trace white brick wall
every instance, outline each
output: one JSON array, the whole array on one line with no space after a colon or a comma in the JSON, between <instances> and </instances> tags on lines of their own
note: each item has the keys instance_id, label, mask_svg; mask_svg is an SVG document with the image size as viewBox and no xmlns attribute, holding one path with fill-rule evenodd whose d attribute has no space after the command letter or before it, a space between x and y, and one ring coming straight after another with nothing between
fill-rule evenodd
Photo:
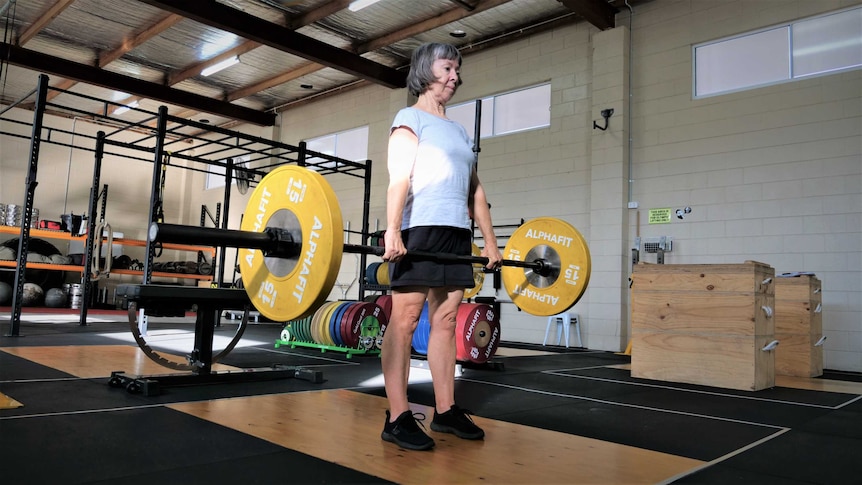
<instances>
[{"instance_id":1,"label":"white brick wall","mask_svg":"<svg viewBox=\"0 0 862 485\"><path fill-rule=\"evenodd\" d=\"M633 29L633 127L634 195L643 208L692 206L693 212L683 221L674 220L672 225L640 226L644 235L674 235L674 251L666 256L669 263L729 263L752 259L771 264L778 273L790 271L814 271L823 282L825 368L862 371L862 321L859 304L862 279L860 216L862 209L862 131L859 112L862 74L858 70L699 100L691 99L690 45L852 5L854 1L771 1L741 0L717 2L693 1L655 1L635 10ZM707 189L694 186L697 174L706 174ZM672 90L673 86L685 88L683 92Z\"/></svg>"},{"instance_id":2,"label":"white brick wall","mask_svg":"<svg viewBox=\"0 0 862 485\"><path fill-rule=\"evenodd\" d=\"M466 80L453 103L549 81L553 89L550 128L483 140L479 166L498 224L541 216L560 217L575 225L589 241L594 258L590 288L573 310L581 314L584 343L594 349L623 350L628 338L628 264L633 236L674 236L674 251L667 254L667 263L737 263L751 259L771 264L777 272L812 271L823 281L825 368L862 371L862 79L858 70L698 100L692 100L691 46L696 43L858 4L859 0L656 0L635 6L631 34L631 110L624 105L629 98L625 36L630 21L627 9L618 14L617 29L601 32L583 21L467 56L462 71ZM280 139L288 143L369 124L369 158L374 161L370 220L385 225L386 143L391 118L408 101L407 91L368 86L288 110L282 114ZM502 317L503 340L542 343L546 318L529 316L504 303ZM4 139L0 159L3 175L0 190L4 202L18 203L22 176L13 176L11 160L27 150ZM355 183L331 176L345 218L356 230L360 221L362 189ZM692 206L686 219L669 224L648 225L646 212L651 208ZM624 209L628 191L628 113L631 119L633 197L641 206L637 211ZM599 111L608 107L616 109L606 133L591 129L593 120L602 122ZM113 194L123 193L124 177L110 175L114 164L104 166ZM353 259L346 257L339 279L349 281L354 272ZM65 161L69 153L61 149L53 154ZM209 196L192 198L195 207ZM652 254L642 254L643 261L654 261ZM503 289L496 296L508 300Z\"/></svg>"},{"instance_id":3,"label":"white brick wall","mask_svg":"<svg viewBox=\"0 0 862 485\"><path fill-rule=\"evenodd\" d=\"M848 0L722 0L656 0L636 7L632 25L632 72L631 89L633 198L641 204L639 211L626 211L627 187L627 53L619 29L629 28L628 11L618 14L616 30L601 32L583 22L467 56L462 70L466 81L454 103L550 80L552 87L552 125L548 129L483 140L479 166L498 224L545 215L563 218L577 226L591 244L593 271L589 289L574 310L581 314L585 345L595 349L623 350L628 336L627 279L632 238L638 228L642 236L673 235L675 250L667 255L667 263L736 263L751 259L771 264L778 271L814 271L823 281L826 368L862 371L862 327L860 323L862 188L862 112L860 70L700 100L692 100L691 44L857 4ZM397 90L375 108L354 106L355 101L386 89L370 87L285 113L285 140L310 137L371 122L370 158L375 159L375 185L372 195L372 218L385 219L385 139L390 119L407 97ZM503 340L541 343L547 319L530 316L503 305ZM662 225L646 224L648 208L687 206L694 210L684 220ZM593 119L601 122L600 109L615 108L608 132L592 130ZM641 254L646 262L655 255Z\"/></svg>"}]
</instances>

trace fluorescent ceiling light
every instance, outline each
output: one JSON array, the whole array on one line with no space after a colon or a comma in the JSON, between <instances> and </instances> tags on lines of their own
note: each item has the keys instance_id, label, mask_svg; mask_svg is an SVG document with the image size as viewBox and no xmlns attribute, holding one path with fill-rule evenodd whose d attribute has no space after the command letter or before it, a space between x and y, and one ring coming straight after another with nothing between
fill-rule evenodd
<instances>
[{"instance_id":1,"label":"fluorescent ceiling light","mask_svg":"<svg viewBox=\"0 0 862 485\"><path fill-rule=\"evenodd\" d=\"M114 110L113 114L116 115L120 115L130 110L139 106L139 101L136 100L126 105L121 106Z\"/></svg>"},{"instance_id":2,"label":"fluorescent ceiling light","mask_svg":"<svg viewBox=\"0 0 862 485\"><path fill-rule=\"evenodd\" d=\"M234 56L211 66L202 70L201 73L202 76L209 76L213 74L229 67L240 62L238 56Z\"/></svg>"},{"instance_id":3,"label":"fluorescent ceiling light","mask_svg":"<svg viewBox=\"0 0 862 485\"><path fill-rule=\"evenodd\" d=\"M348 9L354 12L358 11L366 7L378 2L380 0L355 0L349 4Z\"/></svg>"}]
</instances>

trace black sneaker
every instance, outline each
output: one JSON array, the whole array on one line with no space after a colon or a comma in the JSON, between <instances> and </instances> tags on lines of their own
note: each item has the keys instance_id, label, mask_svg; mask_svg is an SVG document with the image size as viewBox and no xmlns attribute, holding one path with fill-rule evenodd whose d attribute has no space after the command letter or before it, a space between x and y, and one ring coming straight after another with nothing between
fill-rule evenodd
<instances>
[{"instance_id":1,"label":"black sneaker","mask_svg":"<svg viewBox=\"0 0 862 485\"><path fill-rule=\"evenodd\" d=\"M471 412L461 408L454 404L449 410L439 415L436 410L432 422L430 426L433 431L448 433L452 433L459 437L465 439L476 440L484 438L484 431L476 425L470 417Z\"/></svg>"},{"instance_id":2,"label":"black sneaker","mask_svg":"<svg viewBox=\"0 0 862 485\"><path fill-rule=\"evenodd\" d=\"M408 410L399 415L395 422L390 422L390 413L387 409L385 423L381 438L385 441L392 442L403 448L414 450L427 450L434 447L435 443L433 439L426 434L420 427L420 421L425 420L425 415L421 413L415 414Z\"/></svg>"}]
</instances>

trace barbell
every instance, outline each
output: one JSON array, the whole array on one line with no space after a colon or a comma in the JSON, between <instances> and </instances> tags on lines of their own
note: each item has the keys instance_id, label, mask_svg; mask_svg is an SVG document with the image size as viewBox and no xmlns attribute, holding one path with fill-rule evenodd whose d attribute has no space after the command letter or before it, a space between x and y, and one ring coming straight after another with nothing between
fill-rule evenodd
<instances>
[{"instance_id":1,"label":"barbell","mask_svg":"<svg viewBox=\"0 0 862 485\"><path fill-rule=\"evenodd\" d=\"M149 240L155 242L237 247L240 272L244 287L254 307L269 319L276 321L296 320L310 315L329 297L340 269L343 252L382 256L386 248L343 243L343 221L336 194L322 175L310 169L291 165L278 167L263 178L250 196L240 230L198 227L152 222L148 235ZM503 283L513 303L522 310L533 315L550 316L564 312L580 299L588 285L591 266L589 249L583 237L571 224L556 218L540 217L525 222L516 228L506 244L500 270ZM489 259L482 256L408 251L406 258L487 266Z\"/></svg>"}]
</instances>

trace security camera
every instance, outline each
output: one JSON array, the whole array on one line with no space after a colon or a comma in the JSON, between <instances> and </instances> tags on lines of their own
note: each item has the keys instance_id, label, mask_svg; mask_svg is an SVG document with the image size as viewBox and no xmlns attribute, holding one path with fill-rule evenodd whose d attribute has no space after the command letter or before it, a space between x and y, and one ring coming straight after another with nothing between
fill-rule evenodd
<instances>
[{"instance_id":1,"label":"security camera","mask_svg":"<svg viewBox=\"0 0 862 485\"><path fill-rule=\"evenodd\" d=\"M605 131L608 127L609 123L609 119L612 115L614 111L613 109L603 109L600 113L606 123L603 127L598 125L594 120L593 125L593 129L599 129Z\"/></svg>"}]
</instances>

